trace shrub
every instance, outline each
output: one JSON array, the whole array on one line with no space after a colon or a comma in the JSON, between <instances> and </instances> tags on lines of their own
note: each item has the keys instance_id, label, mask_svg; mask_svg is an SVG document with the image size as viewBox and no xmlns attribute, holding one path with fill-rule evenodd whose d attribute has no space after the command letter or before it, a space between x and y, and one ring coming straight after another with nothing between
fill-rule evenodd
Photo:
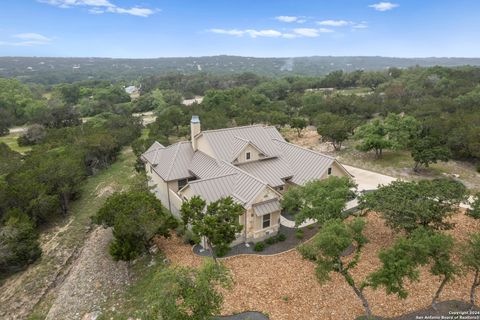
<instances>
[{"instance_id":1,"label":"shrub","mask_svg":"<svg viewBox=\"0 0 480 320\"><path fill-rule=\"evenodd\" d=\"M287 238L287 236L285 234L281 233L280 232L277 236L278 241L282 242L286 240Z\"/></svg>"},{"instance_id":2,"label":"shrub","mask_svg":"<svg viewBox=\"0 0 480 320\"><path fill-rule=\"evenodd\" d=\"M480 174L480 162L479 162L476 167L477 172L479 172Z\"/></svg>"},{"instance_id":3,"label":"shrub","mask_svg":"<svg viewBox=\"0 0 480 320\"><path fill-rule=\"evenodd\" d=\"M298 229L295 231L295 235L297 239L303 239L304 235L304 231L302 229Z\"/></svg>"},{"instance_id":4,"label":"shrub","mask_svg":"<svg viewBox=\"0 0 480 320\"><path fill-rule=\"evenodd\" d=\"M265 240L265 242L267 245L271 245L276 243L278 241L277 238L273 236L274 237L270 237Z\"/></svg>"},{"instance_id":5,"label":"shrub","mask_svg":"<svg viewBox=\"0 0 480 320\"><path fill-rule=\"evenodd\" d=\"M262 242L257 242L254 247L254 251L259 252L263 251L265 248L265 243L261 241Z\"/></svg>"},{"instance_id":6,"label":"shrub","mask_svg":"<svg viewBox=\"0 0 480 320\"><path fill-rule=\"evenodd\" d=\"M215 252L216 256L221 257L225 256L230 250L230 248L227 244L226 246L219 246L215 247Z\"/></svg>"},{"instance_id":7,"label":"shrub","mask_svg":"<svg viewBox=\"0 0 480 320\"><path fill-rule=\"evenodd\" d=\"M192 231L187 229L187 231L186 229L182 238L184 243L192 245L200 243L200 239L196 236L195 235Z\"/></svg>"}]
</instances>

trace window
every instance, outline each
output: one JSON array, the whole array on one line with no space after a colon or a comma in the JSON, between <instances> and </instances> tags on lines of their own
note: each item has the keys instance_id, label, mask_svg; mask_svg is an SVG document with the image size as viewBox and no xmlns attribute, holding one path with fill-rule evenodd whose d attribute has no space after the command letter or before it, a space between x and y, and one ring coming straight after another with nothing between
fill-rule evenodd
<instances>
[{"instance_id":1,"label":"window","mask_svg":"<svg viewBox=\"0 0 480 320\"><path fill-rule=\"evenodd\" d=\"M284 187L283 186L279 186L278 189L278 191L283 191L284 189Z\"/></svg>"},{"instance_id":2,"label":"window","mask_svg":"<svg viewBox=\"0 0 480 320\"><path fill-rule=\"evenodd\" d=\"M328 175L331 175L332 173L332 168L328 168Z\"/></svg>"},{"instance_id":3,"label":"window","mask_svg":"<svg viewBox=\"0 0 480 320\"><path fill-rule=\"evenodd\" d=\"M246 160L250 160L251 156L251 154L252 153L248 152L246 154Z\"/></svg>"},{"instance_id":4,"label":"window","mask_svg":"<svg viewBox=\"0 0 480 320\"><path fill-rule=\"evenodd\" d=\"M180 179L182 180L178 180L178 190L179 190L185 186L188 182L188 179Z\"/></svg>"},{"instance_id":5,"label":"window","mask_svg":"<svg viewBox=\"0 0 480 320\"><path fill-rule=\"evenodd\" d=\"M271 214L267 214L262 216L262 228L266 228L270 227Z\"/></svg>"}]
</instances>

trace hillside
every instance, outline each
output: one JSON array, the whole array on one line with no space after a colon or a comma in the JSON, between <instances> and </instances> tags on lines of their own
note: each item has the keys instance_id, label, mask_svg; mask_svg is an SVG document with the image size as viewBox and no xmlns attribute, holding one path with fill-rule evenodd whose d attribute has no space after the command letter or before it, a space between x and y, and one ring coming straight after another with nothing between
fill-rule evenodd
<instances>
[{"instance_id":1,"label":"hillside","mask_svg":"<svg viewBox=\"0 0 480 320\"><path fill-rule=\"evenodd\" d=\"M254 72L261 75L270 76L302 75L313 76L320 76L336 70L351 71L360 69L365 70L379 70L391 67L406 68L414 66L447 66L480 65L480 58L396 58L372 56L364 56L338 57L324 56L285 58L258 58L221 55L223 56L171 58L139 59L87 58L19 57L0 57L0 77L17 77L23 81L50 84L90 79L102 79L133 80L146 75L156 75L174 72L187 74L203 72L219 74L226 74L248 72Z\"/></svg>"}]
</instances>

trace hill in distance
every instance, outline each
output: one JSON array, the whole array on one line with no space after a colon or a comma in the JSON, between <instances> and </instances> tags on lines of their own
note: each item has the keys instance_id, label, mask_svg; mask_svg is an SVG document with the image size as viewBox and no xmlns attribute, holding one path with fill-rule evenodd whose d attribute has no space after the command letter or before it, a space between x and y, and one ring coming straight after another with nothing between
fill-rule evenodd
<instances>
[{"instance_id":1,"label":"hill in distance","mask_svg":"<svg viewBox=\"0 0 480 320\"><path fill-rule=\"evenodd\" d=\"M391 67L406 68L416 66L428 67L437 65L450 67L466 65L480 65L480 58L397 58L373 56L346 56L342 57L326 56L283 58L259 58L221 55L221 56L171 58L136 59L102 58L70 58L48 57L0 57L0 77L15 77L26 82L34 82L46 84L92 79L102 79L133 80L143 76L173 73L191 74L203 72L221 75L235 73L252 72L266 76L283 76L292 75L321 76L336 70L342 70L346 72L357 70L380 70Z\"/></svg>"}]
</instances>

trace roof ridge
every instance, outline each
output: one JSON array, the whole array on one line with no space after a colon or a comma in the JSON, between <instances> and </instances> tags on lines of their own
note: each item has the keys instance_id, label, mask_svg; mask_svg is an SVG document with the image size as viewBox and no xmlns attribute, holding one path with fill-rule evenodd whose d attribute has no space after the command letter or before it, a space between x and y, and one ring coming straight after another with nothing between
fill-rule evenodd
<instances>
[{"instance_id":1,"label":"roof ridge","mask_svg":"<svg viewBox=\"0 0 480 320\"><path fill-rule=\"evenodd\" d=\"M171 178L170 177L170 174L173 168L173 166L177 157L178 153L179 152L181 143L179 142L176 143L171 146L175 145L176 147L176 148L175 152L172 158L171 165L170 163L169 167L167 171L167 179Z\"/></svg>"},{"instance_id":2,"label":"roof ridge","mask_svg":"<svg viewBox=\"0 0 480 320\"><path fill-rule=\"evenodd\" d=\"M233 168L250 177L265 185L269 185L267 183L251 174L226 161L224 160L221 161L223 162L229 166Z\"/></svg>"},{"instance_id":3,"label":"roof ridge","mask_svg":"<svg viewBox=\"0 0 480 320\"><path fill-rule=\"evenodd\" d=\"M237 129L240 129L252 127L264 127L264 125L260 124L255 124L253 125L240 126L225 128L215 129L202 131L202 133L209 133L214 132L225 131Z\"/></svg>"},{"instance_id":4,"label":"roof ridge","mask_svg":"<svg viewBox=\"0 0 480 320\"><path fill-rule=\"evenodd\" d=\"M285 141L280 140L276 138L273 138L271 139L282 143L288 144L303 150L308 151L312 153L314 153L330 159L332 160L336 160L336 158L319 152L314 150L309 149L295 144Z\"/></svg>"},{"instance_id":5,"label":"roof ridge","mask_svg":"<svg viewBox=\"0 0 480 320\"><path fill-rule=\"evenodd\" d=\"M239 174L237 173L228 173L223 175L211 177L191 181L190 180L188 184L193 184L216 179L223 178L234 175Z\"/></svg>"}]
</instances>

